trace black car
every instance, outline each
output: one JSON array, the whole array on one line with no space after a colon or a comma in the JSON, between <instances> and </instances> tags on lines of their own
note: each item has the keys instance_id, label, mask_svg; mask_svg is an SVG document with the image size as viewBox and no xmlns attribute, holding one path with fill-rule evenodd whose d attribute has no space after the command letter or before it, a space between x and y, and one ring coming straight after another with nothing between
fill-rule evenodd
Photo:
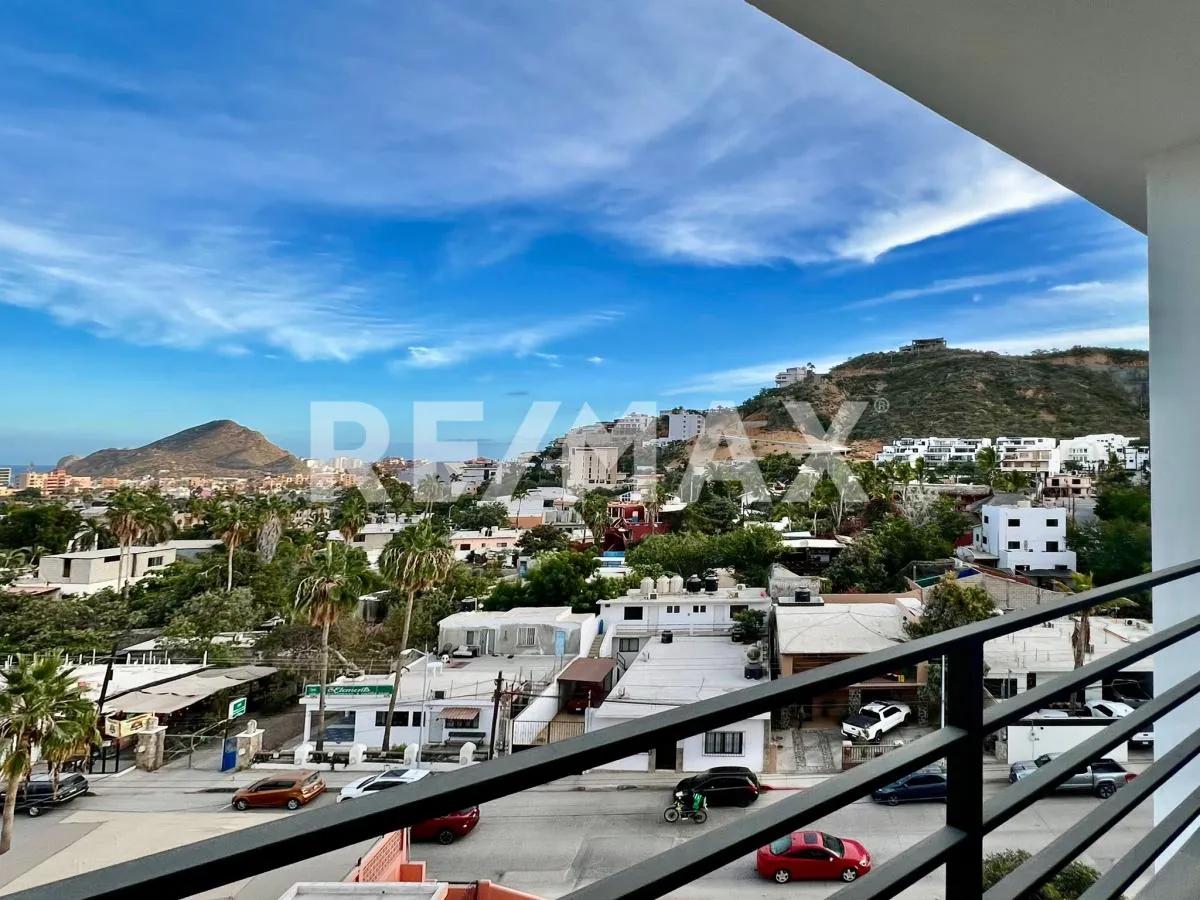
<instances>
[{"instance_id":1,"label":"black car","mask_svg":"<svg viewBox=\"0 0 1200 900\"><path fill-rule=\"evenodd\" d=\"M35 775L18 787L16 809L31 817L37 817L47 808L64 804L86 793L89 787L87 780L83 775L76 773L60 775L57 794L54 793L54 785L48 775Z\"/></svg>"},{"instance_id":2,"label":"black car","mask_svg":"<svg viewBox=\"0 0 1200 900\"><path fill-rule=\"evenodd\" d=\"M872 792L871 797L873 801L897 805L902 802L919 801L945 801L947 794L947 781L945 773L940 768L928 768L911 773L886 786L879 788Z\"/></svg>"},{"instance_id":3,"label":"black car","mask_svg":"<svg viewBox=\"0 0 1200 900\"><path fill-rule=\"evenodd\" d=\"M703 794L709 806L748 806L756 800L761 790L761 786L754 772L744 767L724 766L714 768L682 780L675 788L675 792L698 792Z\"/></svg>"}]
</instances>

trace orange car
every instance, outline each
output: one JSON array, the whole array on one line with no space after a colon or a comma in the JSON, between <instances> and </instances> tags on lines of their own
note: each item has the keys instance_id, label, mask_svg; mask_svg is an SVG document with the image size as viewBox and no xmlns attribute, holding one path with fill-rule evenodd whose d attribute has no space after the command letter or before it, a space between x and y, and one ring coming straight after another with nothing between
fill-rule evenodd
<instances>
[{"instance_id":1,"label":"orange car","mask_svg":"<svg viewBox=\"0 0 1200 900\"><path fill-rule=\"evenodd\" d=\"M269 776L237 791L234 795L232 802L233 807L239 811L254 807L285 807L290 810L294 810L307 803L325 791L326 785L319 773L312 771L299 771L294 773L281 773Z\"/></svg>"}]
</instances>

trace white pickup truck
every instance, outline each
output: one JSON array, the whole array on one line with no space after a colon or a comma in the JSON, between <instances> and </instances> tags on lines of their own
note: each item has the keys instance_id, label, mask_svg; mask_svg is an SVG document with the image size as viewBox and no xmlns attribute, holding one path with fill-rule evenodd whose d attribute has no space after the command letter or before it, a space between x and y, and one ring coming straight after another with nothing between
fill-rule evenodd
<instances>
[{"instance_id":1,"label":"white pickup truck","mask_svg":"<svg viewBox=\"0 0 1200 900\"><path fill-rule=\"evenodd\" d=\"M911 712L909 705L896 702L877 702L864 703L857 715L850 716L842 724L842 736L861 741L877 741L885 733L899 726L909 719Z\"/></svg>"}]
</instances>

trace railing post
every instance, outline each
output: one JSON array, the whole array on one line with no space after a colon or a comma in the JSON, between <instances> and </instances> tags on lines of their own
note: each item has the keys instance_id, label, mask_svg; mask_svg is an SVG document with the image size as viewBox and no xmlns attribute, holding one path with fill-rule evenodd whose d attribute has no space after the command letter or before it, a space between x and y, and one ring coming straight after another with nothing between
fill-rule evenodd
<instances>
[{"instance_id":1,"label":"railing post","mask_svg":"<svg viewBox=\"0 0 1200 900\"><path fill-rule=\"evenodd\" d=\"M983 813L982 785L983 719L983 643L971 642L948 653L941 677L946 706L946 725L964 730L966 737L947 753L947 826L958 829L968 836L946 863L946 894L951 897L980 897L982 893Z\"/></svg>"}]
</instances>

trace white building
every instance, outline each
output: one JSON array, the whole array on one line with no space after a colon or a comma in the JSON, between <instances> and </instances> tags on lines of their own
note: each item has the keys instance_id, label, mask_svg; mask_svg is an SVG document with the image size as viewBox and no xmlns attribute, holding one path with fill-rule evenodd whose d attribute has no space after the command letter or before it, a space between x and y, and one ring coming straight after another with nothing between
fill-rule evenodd
<instances>
[{"instance_id":1,"label":"white building","mask_svg":"<svg viewBox=\"0 0 1200 900\"><path fill-rule=\"evenodd\" d=\"M626 596L600 602L601 630L605 637L600 654L615 657L622 668L629 665L646 644L666 629L674 634L725 635L731 634L737 613L752 609L768 611L772 601L764 589L741 587L691 593L684 590L684 579L678 576L668 578L663 576L653 586L630 590Z\"/></svg>"},{"instance_id":2,"label":"white building","mask_svg":"<svg viewBox=\"0 0 1200 900\"><path fill-rule=\"evenodd\" d=\"M943 465L951 463L974 463L980 450L993 444L990 438L976 437L929 437L923 438L908 437L896 439L893 443L885 445L875 457L876 462L884 462L898 459L912 463L919 459L923 459L927 465Z\"/></svg>"},{"instance_id":3,"label":"white building","mask_svg":"<svg viewBox=\"0 0 1200 900\"><path fill-rule=\"evenodd\" d=\"M1150 447L1130 445L1118 450L1118 456L1126 470L1137 471L1150 467Z\"/></svg>"},{"instance_id":4,"label":"white building","mask_svg":"<svg viewBox=\"0 0 1200 900\"><path fill-rule=\"evenodd\" d=\"M1066 547L1066 513L1063 509L1035 507L1019 504L1015 506L983 506L981 512L981 524L974 529L971 557L980 562L993 557L998 568L1020 573L1071 572L1076 568L1076 554Z\"/></svg>"},{"instance_id":5,"label":"white building","mask_svg":"<svg viewBox=\"0 0 1200 900\"><path fill-rule=\"evenodd\" d=\"M0 487L8 487L12 485L12 471L11 467L0 467Z\"/></svg>"},{"instance_id":6,"label":"white building","mask_svg":"<svg viewBox=\"0 0 1200 900\"><path fill-rule=\"evenodd\" d=\"M668 441L684 441L693 439L703 434L705 429L705 417L702 413L690 412L673 412L668 414Z\"/></svg>"},{"instance_id":7,"label":"white building","mask_svg":"<svg viewBox=\"0 0 1200 900\"><path fill-rule=\"evenodd\" d=\"M746 677L746 646L731 642L728 637L675 635L666 643L661 636L650 640L622 676L601 706L586 711L585 720L588 732L639 719L686 704L726 694L758 683ZM770 713L762 714L678 741L664 741L651 750L605 764L602 768L629 771L699 771L722 765L741 765L760 773L764 766L765 750L770 734Z\"/></svg>"},{"instance_id":8,"label":"white building","mask_svg":"<svg viewBox=\"0 0 1200 900\"><path fill-rule=\"evenodd\" d=\"M620 454L620 448L616 446L569 446L566 451L567 455L567 488L587 490L599 487L612 487L618 483L617 466Z\"/></svg>"},{"instance_id":9,"label":"white building","mask_svg":"<svg viewBox=\"0 0 1200 900\"><path fill-rule=\"evenodd\" d=\"M657 416L643 413L629 413L614 421L611 430L613 434L632 435L648 434L653 439L657 426Z\"/></svg>"},{"instance_id":10,"label":"white building","mask_svg":"<svg viewBox=\"0 0 1200 900\"><path fill-rule=\"evenodd\" d=\"M473 743L482 748L490 741L498 677L505 686L499 712L501 721L509 718L511 697L533 697L551 683L556 673L577 657L578 653L555 654L560 642L553 632L549 640L550 653L539 652L546 643L547 627L564 634L563 644L575 646L593 641L597 626L595 616L571 613L569 608L537 609L498 613L461 613L447 618L439 628L439 647L462 644L469 620L475 616L478 639L500 622L492 641L501 655L464 651L458 655L418 657L404 670L392 723L391 745ZM380 748L393 688L393 675L373 675L350 679L342 678L327 686L326 743L337 746L356 744ZM306 708L304 742L315 741L319 686L310 683L299 700ZM532 645L520 645L522 628L534 629ZM506 734L501 722L496 722L498 736ZM505 628L513 633L504 637Z\"/></svg>"},{"instance_id":11,"label":"white building","mask_svg":"<svg viewBox=\"0 0 1200 900\"><path fill-rule=\"evenodd\" d=\"M574 658L581 652L581 632L585 624L596 619L591 613L573 613L570 607L518 607L511 610L463 612L453 614L439 621L439 652L459 655L473 653L480 655L538 654Z\"/></svg>"},{"instance_id":12,"label":"white building","mask_svg":"<svg viewBox=\"0 0 1200 900\"><path fill-rule=\"evenodd\" d=\"M777 387L782 387L801 382L809 376L809 370L805 367L797 366L795 367L789 367L776 374L775 379L775 383Z\"/></svg>"},{"instance_id":13,"label":"white building","mask_svg":"<svg viewBox=\"0 0 1200 900\"><path fill-rule=\"evenodd\" d=\"M137 546L128 549L123 561L119 548L102 549L43 555L40 559L36 577L17 580L18 586L37 586L58 587L64 596L92 594L105 588L117 589L122 581L129 585L175 562L178 551L169 545L151 547ZM118 566L122 577L119 581Z\"/></svg>"},{"instance_id":14,"label":"white building","mask_svg":"<svg viewBox=\"0 0 1200 900\"><path fill-rule=\"evenodd\" d=\"M1064 440L1059 443L1060 458L1063 464L1073 463L1086 470L1094 470L1097 466L1108 462L1110 454L1117 454L1120 458L1124 449L1136 439L1117 434L1092 434Z\"/></svg>"},{"instance_id":15,"label":"white building","mask_svg":"<svg viewBox=\"0 0 1200 900\"><path fill-rule=\"evenodd\" d=\"M421 519L420 515L413 516L389 517L389 521L364 523L352 537L350 543L351 548L363 550L371 564L376 564L383 550L395 535ZM343 537L337 530L330 530L327 535L328 541L344 541Z\"/></svg>"}]
</instances>

